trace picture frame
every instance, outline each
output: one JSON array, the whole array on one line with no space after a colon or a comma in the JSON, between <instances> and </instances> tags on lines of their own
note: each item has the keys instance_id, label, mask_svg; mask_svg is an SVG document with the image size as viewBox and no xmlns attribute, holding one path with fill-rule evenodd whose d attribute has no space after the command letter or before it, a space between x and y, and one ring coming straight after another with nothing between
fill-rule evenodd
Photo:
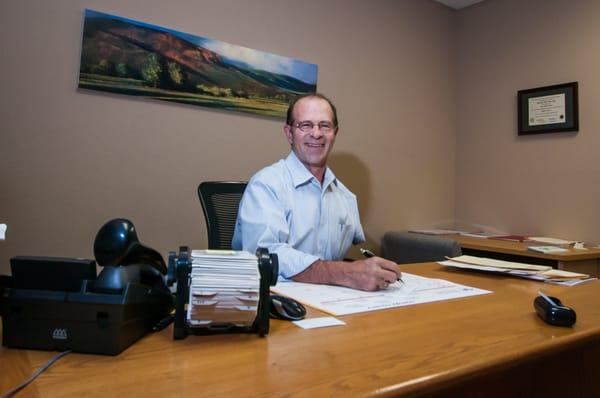
<instances>
[{"instance_id":1,"label":"picture frame","mask_svg":"<svg viewBox=\"0 0 600 398\"><path fill-rule=\"evenodd\" d=\"M525 135L575 131L579 131L578 96L578 82L567 83L522 90L518 91L518 135Z\"/></svg>"},{"instance_id":2,"label":"picture frame","mask_svg":"<svg viewBox=\"0 0 600 398\"><path fill-rule=\"evenodd\" d=\"M303 94L316 93L317 87L318 65L309 62L221 41L90 9L85 8L78 89L103 91L123 95L136 96L200 107L239 112L285 120L289 102Z\"/></svg>"}]
</instances>

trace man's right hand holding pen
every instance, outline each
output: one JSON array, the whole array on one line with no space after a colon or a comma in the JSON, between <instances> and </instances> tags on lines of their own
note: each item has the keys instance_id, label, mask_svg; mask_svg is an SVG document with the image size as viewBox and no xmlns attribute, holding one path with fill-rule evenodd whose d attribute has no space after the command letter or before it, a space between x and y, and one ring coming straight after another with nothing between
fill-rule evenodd
<instances>
[{"instance_id":1,"label":"man's right hand holding pen","mask_svg":"<svg viewBox=\"0 0 600 398\"><path fill-rule=\"evenodd\" d=\"M391 263L395 266L390 270L392 270L396 273L397 277L396 281L399 281L404 284L404 282L401 278L401 273L397 266L397 264L392 262L388 260L385 260L387 263ZM363 256L367 258L378 258L374 253L369 250L364 248L360 248L360 251ZM383 264L384 269L390 269L389 266L391 264ZM395 283L393 282L389 282L388 284ZM384 259L380 258L380 259L384 260Z\"/></svg>"}]
</instances>

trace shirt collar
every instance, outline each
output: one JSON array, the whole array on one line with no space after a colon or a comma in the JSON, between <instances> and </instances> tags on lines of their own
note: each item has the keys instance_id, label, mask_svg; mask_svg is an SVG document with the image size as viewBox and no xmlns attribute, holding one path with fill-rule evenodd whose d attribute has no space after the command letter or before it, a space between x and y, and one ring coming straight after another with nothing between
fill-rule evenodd
<instances>
[{"instance_id":1,"label":"shirt collar","mask_svg":"<svg viewBox=\"0 0 600 398\"><path fill-rule=\"evenodd\" d=\"M318 183L317 179L314 176L297 157L293 151L291 151L285 160L285 162L290 172L295 189L296 188L314 179ZM324 191L331 183L335 183L337 186L337 178L329 167L327 167L324 176L323 185L322 187Z\"/></svg>"}]
</instances>

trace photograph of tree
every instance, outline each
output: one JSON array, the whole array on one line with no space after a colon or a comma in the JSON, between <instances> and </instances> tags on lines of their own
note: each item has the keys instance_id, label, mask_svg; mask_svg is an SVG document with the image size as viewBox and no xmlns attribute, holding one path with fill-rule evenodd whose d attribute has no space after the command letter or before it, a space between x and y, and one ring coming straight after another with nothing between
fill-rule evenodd
<instances>
[{"instance_id":1,"label":"photograph of tree","mask_svg":"<svg viewBox=\"0 0 600 398\"><path fill-rule=\"evenodd\" d=\"M155 99L262 115L284 119L289 100L298 95L316 91L317 65L298 60L181 32L87 9L84 22L79 83L80 88L147 97Z\"/></svg>"}]
</instances>

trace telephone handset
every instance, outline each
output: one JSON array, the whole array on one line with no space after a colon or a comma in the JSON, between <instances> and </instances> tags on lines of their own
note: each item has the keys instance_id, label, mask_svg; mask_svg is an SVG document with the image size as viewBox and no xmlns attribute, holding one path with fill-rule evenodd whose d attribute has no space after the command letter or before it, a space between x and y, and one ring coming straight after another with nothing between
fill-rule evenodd
<instances>
[{"instance_id":1,"label":"telephone handset","mask_svg":"<svg viewBox=\"0 0 600 398\"><path fill-rule=\"evenodd\" d=\"M94 243L94 253L97 264L103 268L94 282L93 290L101 293L119 292L126 287L128 283L134 283L146 285L159 292L170 293L162 276L167 273L167 267L160 253L151 248L144 245L139 241L134 225L130 220L121 218L111 220L104 224L97 233Z\"/></svg>"}]
</instances>

